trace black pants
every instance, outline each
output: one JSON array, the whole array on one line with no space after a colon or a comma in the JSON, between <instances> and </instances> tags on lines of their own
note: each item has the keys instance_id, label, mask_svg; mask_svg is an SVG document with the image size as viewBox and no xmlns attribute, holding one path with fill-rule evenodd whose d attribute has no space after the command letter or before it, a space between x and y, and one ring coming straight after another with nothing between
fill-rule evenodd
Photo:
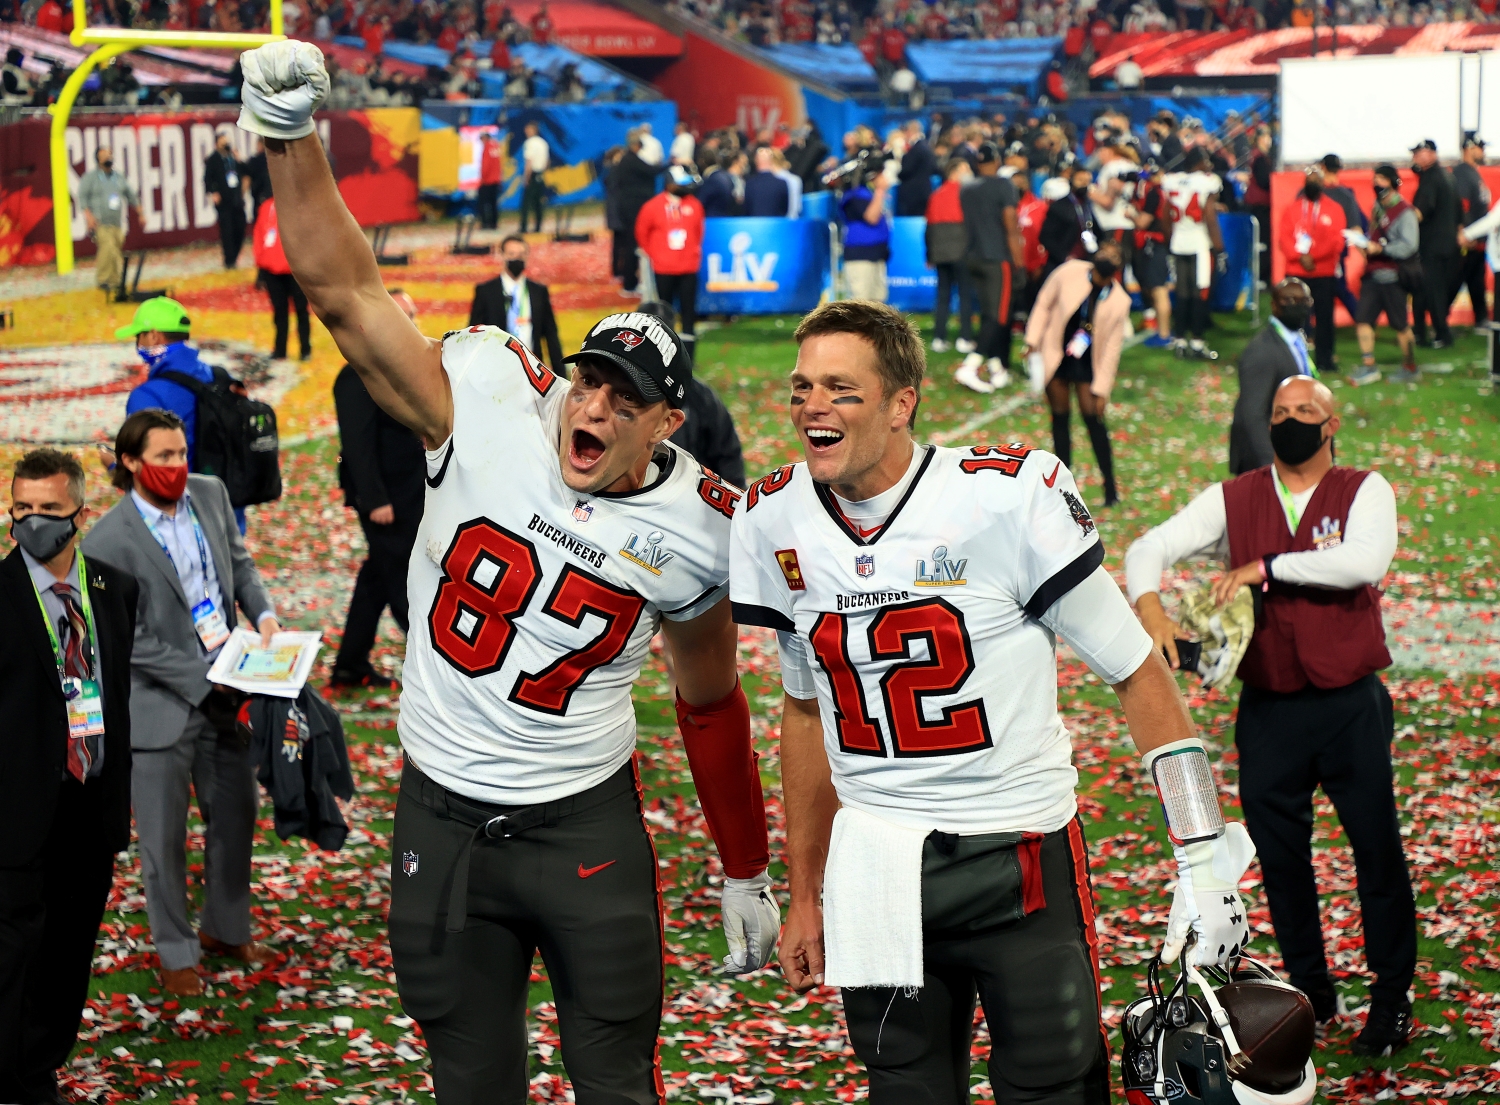
<instances>
[{"instance_id":1,"label":"black pants","mask_svg":"<svg viewBox=\"0 0 1500 1105\"><path fill-rule=\"evenodd\" d=\"M623 291L635 291L639 281L639 262L636 252L636 242L632 223L630 228L613 231L612 248L612 273L622 279Z\"/></svg>"},{"instance_id":2,"label":"black pants","mask_svg":"<svg viewBox=\"0 0 1500 1105\"><path fill-rule=\"evenodd\" d=\"M1457 287L1466 287L1473 307L1475 327L1483 327L1490 318L1488 308L1486 276L1489 266L1486 249L1472 247L1460 257Z\"/></svg>"},{"instance_id":3,"label":"black pants","mask_svg":"<svg viewBox=\"0 0 1500 1105\"><path fill-rule=\"evenodd\" d=\"M274 359L286 358L289 332L289 305L296 309L300 356L305 359L311 355L310 336L311 331L308 300L292 274L279 274L260 269L259 280L267 292L271 301L275 330Z\"/></svg>"},{"instance_id":4,"label":"black pants","mask_svg":"<svg viewBox=\"0 0 1500 1105\"><path fill-rule=\"evenodd\" d=\"M971 299L973 294L966 263L960 262L936 263L937 291L933 314L934 338L947 341L952 298L955 286L958 294L958 338L965 340L973 340Z\"/></svg>"},{"instance_id":5,"label":"black pants","mask_svg":"<svg viewBox=\"0 0 1500 1105\"><path fill-rule=\"evenodd\" d=\"M924 985L913 997L893 988L846 989L842 992L851 1043L869 1073L870 1101L876 1105L955 1105L969 1102L970 1045L976 996L982 1005L993 1041L987 1069L998 1105L1108 1103L1108 1049L1100 1018L1094 905L1082 828L1077 821L1045 836L1037 849L1045 904L1008 923L986 927L983 919L1004 916L1008 894L1017 907L1022 903L1021 862L1018 848L996 849L997 836L960 837L932 834L923 848Z\"/></svg>"},{"instance_id":6,"label":"black pants","mask_svg":"<svg viewBox=\"0 0 1500 1105\"><path fill-rule=\"evenodd\" d=\"M342 671L361 673L370 669L369 654L374 645L380 616L387 606L404 634L408 631L407 571L421 516L400 518L388 525L375 524L363 512L359 518L368 545L368 555L359 570L351 600L341 645L335 667Z\"/></svg>"},{"instance_id":7,"label":"black pants","mask_svg":"<svg viewBox=\"0 0 1500 1105\"><path fill-rule=\"evenodd\" d=\"M1211 325L1212 319L1208 298L1210 291L1210 286L1199 286L1197 279L1198 259L1196 255L1173 255L1177 302L1173 318L1176 336L1202 339Z\"/></svg>"},{"instance_id":8,"label":"black pants","mask_svg":"<svg viewBox=\"0 0 1500 1105\"><path fill-rule=\"evenodd\" d=\"M533 176L523 187L520 209L520 232L526 233L528 225L528 215L534 215L535 229L539 233L542 229L543 210L546 198L546 183L540 176Z\"/></svg>"},{"instance_id":9,"label":"black pants","mask_svg":"<svg viewBox=\"0 0 1500 1105\"><path fill-rule=\"evenodd\" d=\"M694 338L696 322L696 300L698 285L698 274L694 272L685 274L667 274L657 273L655 277L659 301L675 306L678 313L678 333L685 338Z\"/></svg>"},{"instance_id":10,"label":"black pants","mask_svg":"<svg viewBox=\"0 0 1500 1105\"><path fill-rule=\"evenodd\" d=\"M1312 296L1314 333L1314 360L1319 372L1334 371L1335 344L1336 340L1335 311L1339 278L1331 276L1325 277L1304 277Z\"/></svg>"},{"instance_id":11,"label":"black pants","mask_svg":"<svg viewBox=\"0 0 1500 1105\"><path fill-rule=\"evenodd\" d=\"M1327 970L1310 842L1313 823L1312 795L1319 785L1332 802L1354 853L1367 961L1378 980L1370 987L1372 996L1389 1001L1403 1000L1413 977L1417 949L1413 895L1406 864L1394 796L1390 749L1394 734L1391 699L1379 677L1375 673L1335 691L1310 687L1292 694L1276 694L1246 685L1241 697L1235 738L1240 757L1240 794L1248 829L1259 855L1274 928L1292 984L1306 990L1328 987Z\"/></svg>"},{"instance_id":12,"label":"black pants","mask_svg":"<svg viewBox=\"0 0 1500 1105\"><path fill-rule=\"evenodd\" d=\"M539 949L553 988L564 1064L580 1105L659 1105L664 1097L655 1058L665 979L655 851L641 816L633 765L627 764L603 783L548 807L547 822L507 840L478 837L468 861L467 921L462 932L447 933L449 895L458 865L478 824L516 810L465 799L426 777L408 759L399 795L393 843L390 939L402 1006L422 1027L431 1055L436 1096L445 1105L522 1105L527 1099L527 999L533 958Z\"/></svg>"},{"instance_id":13,"label":"black pants","mask_svg":"<svg viewBox=\"0 0 1500 1105\"><path fill-rule=\"evenodd\" d=\"M499 216L498 201L500 187L499 183L479 185L477 192L477 203L478 215L482 229L497 229Z\"/></svg>"},{"instance_id":14,"label":"black pants","mask_svg":"<svg viewBox=\"0 0 1500 1105\"><path fill-rule=\"evenodd\" d=\"M1427 340L1427 318L1431 318L1434 339L1451 344L1452 336L1448 320L1448 314L1457 289L1457 272L1459 260L1455 252L1431 254L1423 251L1421 258L1423 273L1422 283L1412 297L1413 329L1417 341L1424 344Z\"/></svg>"},{"instance_id":15,"label":"black pants","mask_svg":"<svg viewBox=\"0 0 1500 1105\"><path fill-rule=\"evenodd\" d=\"M1344 306L1351 319L1355 318L1358 310L1358 300L1348 283L1348 274L1347 259L1349 251L1347 245L1340 257L1339 274L1336 278L1335 289L1336 300Z\"/></svg>"},{"instance_id":16,"label":"black pants","mask_svg":"<svg viewBox=\"0 0 1500 1105\"><path fill-rule=\"evenodd\" d=\"M233 191L216 205L219 235L225 269L234 269L246 235L246 223L242 200L238 191Z\"/></svg>"},{"instance_id":17,"label":"black pants","mask_svg":"<svg viewBox=\"0 0 1500 1105\"><path fill-rule=\"evenodd\" d=\"M966 263L969 277L973 284L979 301L980 323L976 351L985 358L998 357L1007 369L1010 363L1011 325L1012 268L1009 261L986 261L970 259Z\"/></svg>"},{"instance_id":18,"label":"black pants","mask_svg":"<svg viewBox=\"0 0 1500 1105\"><path fill-rule=\"evenodd\" d=\"M51 829L39 857L24 867L0 867L0 1101L27 1103L51 1099L54 1072L65 1063L75 1044L91 972L95 941L113 879L114 857L79 826L96 820L84 814L96 799L97 782L83 786L69 777L61 783Z\"/></svg>"}]
</instances>

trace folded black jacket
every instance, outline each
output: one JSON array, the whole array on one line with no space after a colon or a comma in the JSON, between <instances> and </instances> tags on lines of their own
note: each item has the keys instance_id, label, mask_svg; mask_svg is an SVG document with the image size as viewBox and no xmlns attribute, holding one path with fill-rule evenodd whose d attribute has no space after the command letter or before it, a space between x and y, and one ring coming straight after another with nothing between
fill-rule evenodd
<instances>
[{"instance_id":1,"label":"folded black jacket","mask_svg":"<svg viewBox=\"0 0 1500 1105\"><path fill-rule=\"evenodd\" d=\"M339 850L349 831L334 798L352 799L354 790L342 723L337 711L307 686L295 700L264 695L253 695L249 708L252 760L258 767L258 780L272 797L276 832L282 840L302 835L326 850Z\"/></svg>"}]
</instances>

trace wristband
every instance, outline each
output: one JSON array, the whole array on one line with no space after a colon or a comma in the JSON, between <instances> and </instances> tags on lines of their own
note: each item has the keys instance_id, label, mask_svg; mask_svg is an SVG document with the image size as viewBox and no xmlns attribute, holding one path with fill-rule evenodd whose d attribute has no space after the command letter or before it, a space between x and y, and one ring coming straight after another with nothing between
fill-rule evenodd
<instances>
[{"instance_id":1,"label":"wristband","mask_svg":"<svg viewBox=\"0 0 1500 1105\"><path fill-rule=\"evenodd\" d=\"M1143 765L1151 774L1157 787L1172 844L1181 846L1214 839L1224 834L1225 824L1219 804L1218 794L1204 745L1198 738L1189 738L1154 748L1143 756Z\"/></svg>"}]
</instances>

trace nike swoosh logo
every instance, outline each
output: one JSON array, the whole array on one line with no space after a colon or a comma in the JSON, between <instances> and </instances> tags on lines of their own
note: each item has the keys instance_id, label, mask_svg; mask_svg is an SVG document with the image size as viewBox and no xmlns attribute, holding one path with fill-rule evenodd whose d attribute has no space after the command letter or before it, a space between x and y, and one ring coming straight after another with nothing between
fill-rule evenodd
<instances>
[{"instance_id":1,"label":"nike swoosh logo","mask_svg":"<svg viewBox=\"0 0 1500 1105\"><path fill-rule=\"evenodd\" d=\"M867 529L858 525L857 523L852 523L859 535L862 539L867 538L879 531L882 527L880 524Z\"/></svg>"},{"instance_id":2,"label":"nike swoosh logo","mask_svg":"<svg viewBox=\"0 0 1500 1105\"><path fill-rule=\"evenodd\" d=\"M1049 489L1053 487L1060 468L1060 460L1052 473L1044 478L1044 483Z\"/></svg>"},{"instance_id":3,"label":"nike swoosh logo","mask_svg":"<svg viewBox=\"0 0 1500 1105\"><path fill-rule=\"evenodd\" d=\"M612 860L598 866L586 869L580 861L578 869L578 876L585 879L614 864L616 861Z\"/></svg>"}]
</instances>

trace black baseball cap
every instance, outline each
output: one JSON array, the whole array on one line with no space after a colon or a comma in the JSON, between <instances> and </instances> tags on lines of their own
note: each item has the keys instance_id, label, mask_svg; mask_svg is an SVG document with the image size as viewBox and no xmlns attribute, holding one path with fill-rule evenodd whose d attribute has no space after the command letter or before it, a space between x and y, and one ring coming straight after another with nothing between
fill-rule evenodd
<instances>
[{"instance_id":1,"label":"black baseball cap","mask_svg":"<svg viewBox=\"0 0 1500 1105\"><path fill-rule=\"evenodd\" d=\"M1434 140L1428 138L1421 141L1409 149L1414 153L1420 150L1425 150L1437 152L1438 148Z\"/></svg>"},{"instance_id":2,"label":"black baseball cap","mask_svg":"<svg viewBox=\"0 0 1500 1105\"><path fill-rule=\"evenodd\" d=\"M999 146L992 142L987 141L980 144L977 150L976 159L978 163L985 164L1001 161L1001 152Z\"/></svg>"},{"instance_id":3,"label":"black baseball cap","mask_svg":"<svg viewBox=\"0 0 1500 1105\"><path fill-rule=\"evenodd\" d=\"M1172 125L1176 125L1176 116L1171 110L1164 108L1157 112L1153 118L1153 121L1166 123Z\"/></svg>"},{"instance_id":4,"label":"black baseball cap","mask_svg":"<svg viewBox=\"0 0 1500 1105\"><path fill-rule=\"evenodd\" d=\"M1331 153L1324 156L1321 160L1321 164L1325 170L1333 172L1341 172L1344 166L1341 159L1337 154Z\"/></svg>"},{"instance_id":5,"label":"black baseball cap","mask_svg":"<svg viewBox=\"0 0 1500 1105\"><path fill-rule=\"evenodd\" d=\"M1465 137L1462 145L1464 149L1473 147L1477 147L1482 149L1486 147L1485 141L1476 135L1471 133Z\"/></svg>"},{"instance_id":6,"label":"black baseball cap","mask_svg":"<svg viewBox=\"0 0 1500 1105\"><path fill-rule=\"evenodd\" d=\"M685 403L686 385L691 375L687 359L681 356L684 344L674 330L652 314L637 311L609 315L595 324L578 353L563 359L564 364L572 365L593 357L607 360L626 373L647 403L666 401L670 407L681 408Z\"/></svg>"}]
</instances>

